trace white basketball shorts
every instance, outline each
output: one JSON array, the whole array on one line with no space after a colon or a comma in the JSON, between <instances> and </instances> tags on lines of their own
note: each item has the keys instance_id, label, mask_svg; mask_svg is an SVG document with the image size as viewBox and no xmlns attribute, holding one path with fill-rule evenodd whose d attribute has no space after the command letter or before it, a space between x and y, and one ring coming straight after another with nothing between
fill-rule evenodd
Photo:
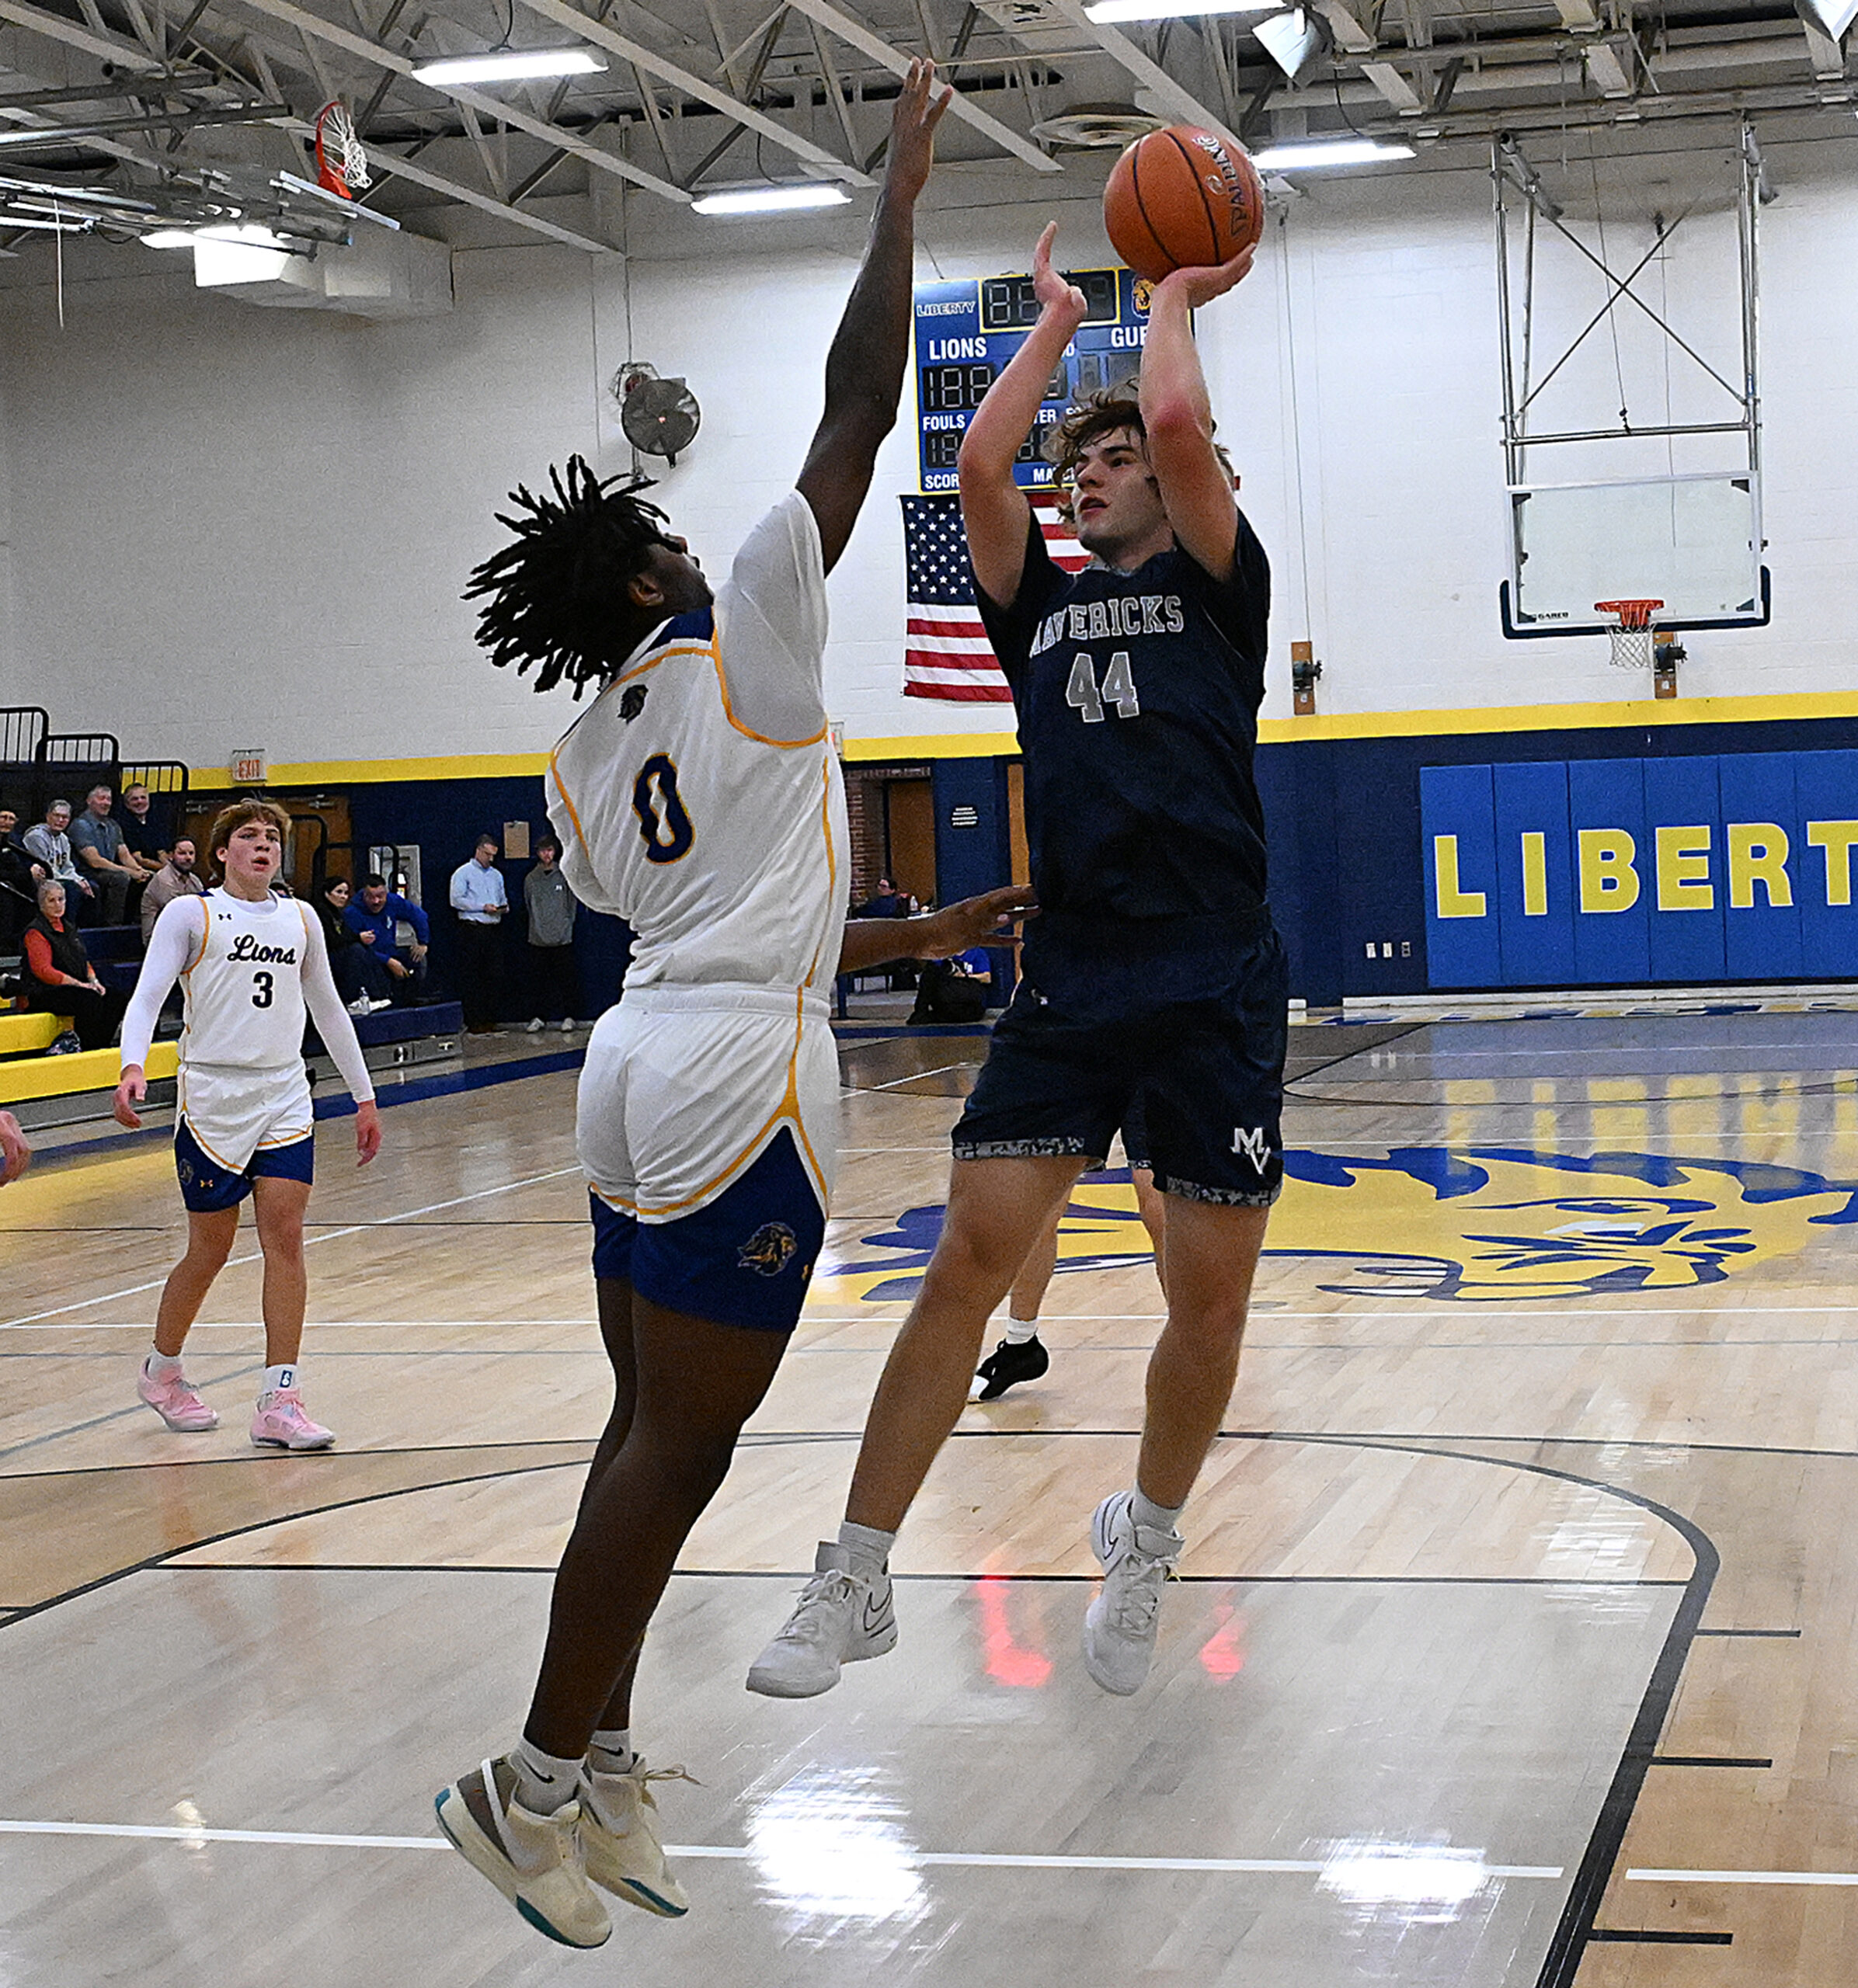
<instances>
[{"instance_id":1,"label":"white basketball shorts","mask_svg":"<svg viewBox=\"0 0 1858 1988\"><path fill-rule=\"evenodd\" d=\"M289 1065L263 1069L194 1062L181 1065L177 1087L177 1116L184 1119L201 1150L226 1173L242 1173L257 1150L290 1143L308 1136L313 1129L313 1107L306 1069L301 1059Z\"/></svg>"},{"instance_id":2,"label":"white basketball shorts","mask_svg":"<svg viewBox=\"0 0 1858 1988\"><path fill-rule=\"evenodd\" d=\"M828 1202L837 1167L840 1083L826 996L802 989L715 983L653 985L627 991L594 1026L577 1091L577 1143L579 1159L593 1191L611 1207L646 1224L670 1222L703 1208L719 1196L787 1126L823 1208Z\"/></svg>"}]
</instances>

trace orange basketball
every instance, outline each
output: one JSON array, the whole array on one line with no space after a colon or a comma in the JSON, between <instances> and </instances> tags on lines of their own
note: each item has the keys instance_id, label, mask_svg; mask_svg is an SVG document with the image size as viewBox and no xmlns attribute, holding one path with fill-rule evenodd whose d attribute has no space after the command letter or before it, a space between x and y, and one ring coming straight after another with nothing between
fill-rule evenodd
<instances>
[{"instance_id":1,"label":"orange basketball","mask_svg":"<svg viewBox=\"0 0 1858 1988\"><path fill-rule=\"evenodd\" d=\"M1105 221L1110 240L1125 263L1140 276L1156 282L1178 268L1221 265L1261 238L1264 224L1264 189L1247 155L1204 129L1172 126L1139 139L1123 152L1111 173L1104 195Z\"/></svg>"}]
</instances>

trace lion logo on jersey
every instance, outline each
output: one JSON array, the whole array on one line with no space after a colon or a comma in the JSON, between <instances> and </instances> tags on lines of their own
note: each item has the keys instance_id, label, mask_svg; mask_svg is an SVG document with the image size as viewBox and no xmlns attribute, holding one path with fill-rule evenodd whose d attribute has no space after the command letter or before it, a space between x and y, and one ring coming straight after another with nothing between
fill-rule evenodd
<instances>
[{"instance_id":1,"label":"lion logo on jersey","mask_svg":"<svg viewBox=\"0 0 1858 1988\"><path fill-rule=\"evenodd\" d=\"M779 1275L792 1260L799 1249L795 1232L785 1222L771 1222L762 1225L739 1247L737 1265L767 1278Z\"/></svg>"},{"instance_id":2,"label":"lion logo on jersey","mask_svg":"<svg viewBox=\"0 0 1858 1988\"><path fill-rule=\"evenodd\" d=\"M1308 1263L1317 1289L1337 1295L1478 1303L1554 1301L1707 1285L1808 1246L1832 1226L1858 1222L1858 1186L1787 1166L1622 1152L1580 1157L1517 1149L1414 1147L1355 1154L1295 1151L1285 1154L1285 1192L1272 1218L1265 1255ZM1126 1170L1086 1174L1075 1187L1059 1234L1059 1272L1123 1267L1150 1259ZM840 1295L875 1303L913 1299L942 1225L945 1208L932 1204L906 1211L892 1229L861 1238L865 1253L826 1267Z\"/></svg>"},{"instance_id":3,"label":"lion logo on jersey","mask_svg":"<svg viewBox=\"0 0 1858 1988\"><path fill-rule=\"evenodd\" d=\"M639 715L645 706L648 693L648 686L634 683L623 692L619 707L620 714L623 721L629 725Z\"/></svg>"}]
</instances>

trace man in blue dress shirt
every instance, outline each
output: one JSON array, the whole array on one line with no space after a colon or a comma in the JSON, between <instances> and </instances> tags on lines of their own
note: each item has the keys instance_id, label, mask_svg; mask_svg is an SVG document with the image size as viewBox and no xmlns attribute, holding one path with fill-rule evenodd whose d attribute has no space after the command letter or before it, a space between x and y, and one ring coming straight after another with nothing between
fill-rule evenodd
<instances>
[{"instance_id":1,"label":"man in blue dress shirt","mask_svg":"<svg viewBox=\"0 0 1858 1988\"><path fill-rule=\"evenodd\" d=\"M478 837L471 859L454 872L450 885L450 903L458 919L460 992L468 1028L471 1034L493 1033L500 1007L503 944L499 927L510 908L503 878L496 864L499 843L486 833Z\"/></svg>"}]
</instances>

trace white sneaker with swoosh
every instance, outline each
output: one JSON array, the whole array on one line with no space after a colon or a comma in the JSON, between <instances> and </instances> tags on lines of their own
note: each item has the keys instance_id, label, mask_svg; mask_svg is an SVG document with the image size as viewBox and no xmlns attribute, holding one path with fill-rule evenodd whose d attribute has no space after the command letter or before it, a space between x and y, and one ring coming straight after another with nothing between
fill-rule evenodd
<instances>
[{"instance_id":1,"label":"white sneaker with swoosh","mask_svg":"<svg viewBox=\"0 0 1858 1988\"><path fill-rule=\"evenodd\" d=\"M887 1653L897 1642L892 1582L886 1569L854 1570L848 1549L835 1543L821 1541L817 1550L815 1575L808 1583L787 1623L758 1657L748 1673L747 1688L760 1694L782 1698L804 1698L823 1693L837 1683L843 1664Z\"/></svg>"}]
</instances>

